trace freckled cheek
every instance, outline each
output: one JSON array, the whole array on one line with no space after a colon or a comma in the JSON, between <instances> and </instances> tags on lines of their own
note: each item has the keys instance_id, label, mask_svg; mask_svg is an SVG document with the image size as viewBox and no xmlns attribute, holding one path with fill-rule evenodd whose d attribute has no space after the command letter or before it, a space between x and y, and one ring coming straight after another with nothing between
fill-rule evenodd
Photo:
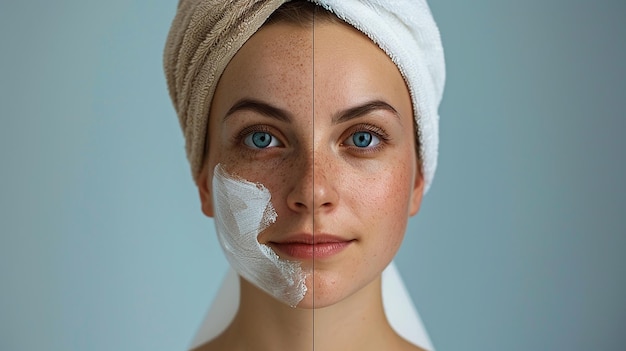
<instances>
[{"instance_id":1,"label":"freckled cheek","mask_svg":"<svg viewBox=\"0 0 626 351\"><path fill-rule=\"evenodd\" d=\"M248 150L242 145L231 145L226 142L221 142L225 145L218 145L210 150L210 164L222 164L229 173L245 179L252 182L261 182L260 177L264 177L272 168L276 166L277 161L274 159L268 162L261 160Z\"/></svg>"},{"instance_id":2,"label":"freckled cheek","mask_svg":"<svg viewBox=\"0 0 626 351\"><path fill-rule=\"evenodd\" d=\"M246 156L239 152L231 152L224 150L216 163L221 163L229 173L254 183L259 183L266 187L270 192L275 206L279 199L283 198L284 189L286 189L290 179L293 175L293 162L287 158L280 158L276 157L268 160L256 160Z\"/></svg>"},{"instance_id":3,"label":"freckled cheek","mask_svg":"<svg viewBox=\"0 0 626 351\"><path fill-rule=\"evenodd\" d=\"M389 217L398 215L398 211L407 208L410 194L409 177L404 174L405 172L394 170L379 172L384 175L374 178L368 178L352 184L353 193L358 195L360 202L381 211L381 215Z\"/></svg>"},{"instance_id":4,"label":"freckled cheek","mask_svg":"<svg viewBox=\"0 0 626 351\"><path fill-rule=\"evenodd\" d=\"M270 190L273 200L276 201L276 197L280 194L281 189L285 188L289 174L288 167L281 167L281 165L277 165L273 167L268 167L268 165L259 165L261 164L254 165L244 164L239 167L233 167L239 176L251 182L257 183L261 184Z\"/></svg>"},{"instance_id":5,"label":"freckled cheek","mask_svg":"<svg viewBox=\"0 0 626 351\"><path fill-rule=\"evenodd\" d=\"M359 183L354 189L359 195L355 202L356 205L362 209L355 209L368 215L363 220L368 221L368 225L375 229L375 233L371 233L378 239L385 242L385 247L390 250L394 250L400 245L405 231L408 218L408 205L410 193L410 188L408 185L408 178L401 172L387 172L386 176L371 180L367 180Z\"/></svg>"}]
</instances>

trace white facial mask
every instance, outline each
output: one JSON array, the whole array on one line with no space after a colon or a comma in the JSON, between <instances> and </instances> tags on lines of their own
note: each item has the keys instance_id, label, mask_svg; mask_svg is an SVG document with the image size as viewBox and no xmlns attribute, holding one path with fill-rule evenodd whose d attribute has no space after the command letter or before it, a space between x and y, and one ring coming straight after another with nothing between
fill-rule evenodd
<instances>
[{"instance_id":1,"label":"white facial mask","mask_svg":"<svg viewBox=\"0 0 626 351\"><path fill-rule=\"evenodd\" d=\"M277 214L270 201L271 197L269 190L262 185L235 178L227 173L219 163L215 168L212 182L214 215L218 238L230 264L236 272L248 281L284 303L294 307L302 300L307 290L305 283L306 276L298 262L282 260L269 246L259 243L257 238L260 233L277 220Z\"/></svg>"}]
</instances>

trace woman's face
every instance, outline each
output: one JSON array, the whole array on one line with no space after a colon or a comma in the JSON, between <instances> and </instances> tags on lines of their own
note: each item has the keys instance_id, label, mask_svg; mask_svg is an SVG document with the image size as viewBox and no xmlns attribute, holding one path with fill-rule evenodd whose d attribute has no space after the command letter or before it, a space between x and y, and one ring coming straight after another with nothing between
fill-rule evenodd
<instances>
[{"instance_id":1,"label":"woman's face","mask_svg":"<svg viewBox=\"0 0 626 351\"><path fill-rule=\"evenodd\" d=\"M316 24L315 30L282 23L263 26L243 47L231 61L220 79L212 103L210 114L208 156L198 182L204 214L214 216L211 195L213 169L219 162L230 174L263 185L271 192L271 201L278 215L277 220L258 236L258 241L269 246L283 259L300 261L304 270L309 273L306 282L308 290L299 307L322 307L336 303L373 282L392 259L401 243L409 216L418 212L423 189L423 183L416 157L411 100L402 76L388 56L366 37L350 26L338 24Z\"/></svg>"}]
</instances>

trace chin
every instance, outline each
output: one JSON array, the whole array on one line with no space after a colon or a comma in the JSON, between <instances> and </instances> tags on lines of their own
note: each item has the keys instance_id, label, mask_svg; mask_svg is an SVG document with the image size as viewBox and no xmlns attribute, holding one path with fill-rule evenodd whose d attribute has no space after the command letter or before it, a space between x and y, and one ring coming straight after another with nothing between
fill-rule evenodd
<instances>
[{"instance_id":1,"label":"chin","mask_svg":"<svg viewBox=\"0 0 626 351\"><path fill-rule=\"evenodd\" d=\"M307 292L302 300L298 303L297 308L306 309L318 309L328 307L336 304L342 302L368 285L372 281L366 281L354 280L353 275L343 275L336 272L324 271L316 270L314 274L308 276L306 282Z\"/></svg>"},{"instance_id":2,"label":"chin","mask_svg":"<svg viewBox=\"0 0 626 351\"><path fill-rule=\"evenodd\" d=\"M316 290L315 293L311 293L307 292L305 296L296 307L300 309L318 309L328 307L333 305L343 300L342 296L335 296L338 294L323 294L319 291Z\"/></svg>"}]
</instances>

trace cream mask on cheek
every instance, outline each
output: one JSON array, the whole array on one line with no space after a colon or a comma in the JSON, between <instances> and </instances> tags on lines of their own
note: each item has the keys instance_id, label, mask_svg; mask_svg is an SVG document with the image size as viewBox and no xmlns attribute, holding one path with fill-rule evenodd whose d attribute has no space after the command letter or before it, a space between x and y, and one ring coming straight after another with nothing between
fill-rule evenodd
<instances>
[{"instance_id":1,"label":"cream mask on cheek","mask_svg":"<svg viewBox=\"0 0 626 351\"><path fill-rule=\"evenodd\" d=\"M271 195L268 189L261 184L257 184L233 177L226 172L220 163L214 169L212 186L213 194L214 217L219 241L230 264L236 272L248 281L284 303L294 307L302 300L307 290L305 283L306 276L298 262L282 260L269 246L259 243L257 238L260 233L276 221L277 214L271 203Z\"/></svg>"}]
</instances>

